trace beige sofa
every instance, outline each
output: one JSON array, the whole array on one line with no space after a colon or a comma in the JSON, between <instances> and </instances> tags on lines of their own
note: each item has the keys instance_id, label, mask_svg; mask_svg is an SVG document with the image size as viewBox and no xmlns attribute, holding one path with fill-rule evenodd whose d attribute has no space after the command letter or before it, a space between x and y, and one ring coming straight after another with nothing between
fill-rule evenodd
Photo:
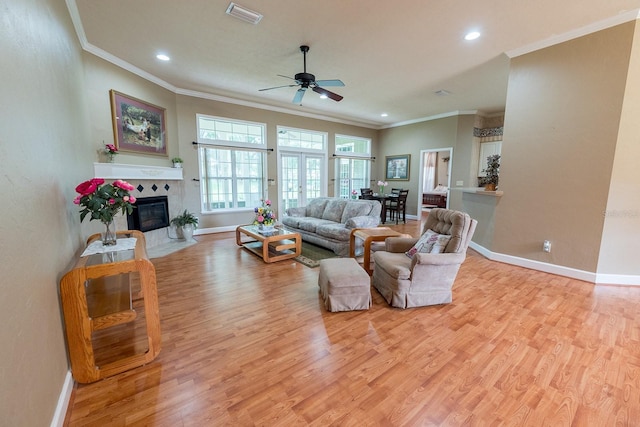
<instances>
[{"instance_id":1,"label":"beige sofa","mask_svg":"<svg viewBox=\"0 0 640 427\"><path fill-rule=\"evenodd\" d=\"M323 197L313 199L304 207L288 208L282 222L287 228L299 233L303 240L332 250L339 256L349 256L350 231L355 228L368 228L377 227L380 222L381 205L379 201L372 200L346 199ZM356 254L362 253L362 241L357 240Z\"/></svg>"}]
</instances>

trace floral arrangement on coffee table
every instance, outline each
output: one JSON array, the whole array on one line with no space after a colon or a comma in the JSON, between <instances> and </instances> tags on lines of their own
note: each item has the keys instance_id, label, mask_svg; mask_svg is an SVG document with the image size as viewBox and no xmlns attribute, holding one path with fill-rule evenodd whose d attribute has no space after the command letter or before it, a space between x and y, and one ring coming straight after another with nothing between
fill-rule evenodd
<instances>
[{"instance_id":1,"label":"floral arrangement on coffee table","mask_svg":"<svg viewBox=\"0 0 640 427\"><path fill-rule=\"evenodd\" d=\"M254 225L273 226L275 222L275 215L272 209L270 199L265 199L267 200L262 200L262 205L254 209L256 216L254 221Z\"/></svg>"}]
</instances>

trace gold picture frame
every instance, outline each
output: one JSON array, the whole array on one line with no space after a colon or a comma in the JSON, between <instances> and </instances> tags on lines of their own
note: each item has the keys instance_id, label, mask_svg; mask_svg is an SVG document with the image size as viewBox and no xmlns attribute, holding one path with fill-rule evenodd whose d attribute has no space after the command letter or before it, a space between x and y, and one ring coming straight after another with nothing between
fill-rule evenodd
<instances>
[{"instance_id":1,"label":"gold picture frame","mask_svg":"<svg viewBox=\"0 0 640 427\"><path fill-rule=\"evenodd\" d=\"M113 90L110 90L113 129L115 144L119 151L163 156L167 156L167 146L165 109L163 108Z\"/></svg>"}]
</instances>

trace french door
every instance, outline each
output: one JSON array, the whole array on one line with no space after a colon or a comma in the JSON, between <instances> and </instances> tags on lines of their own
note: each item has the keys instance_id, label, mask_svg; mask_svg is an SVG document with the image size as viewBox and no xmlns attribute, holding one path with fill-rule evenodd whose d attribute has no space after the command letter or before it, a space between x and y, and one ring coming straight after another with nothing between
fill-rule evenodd
<instances>
[{"instance_id":1,"label":"french door","mask_svg":"<svg viewBox=\"0 0 640 427\"><path fill-rule=\"evenodd\" d=\"M325 165L326 161L326 156L322 154L302 153L296 152L296 153L281 151L279 157L279 173L280 181L279 185L280 191L279 211L283 213L287 208L292 207L305 206L308 200L325 195L326 193L326 169Z\"/></svg>"}]
</instances>

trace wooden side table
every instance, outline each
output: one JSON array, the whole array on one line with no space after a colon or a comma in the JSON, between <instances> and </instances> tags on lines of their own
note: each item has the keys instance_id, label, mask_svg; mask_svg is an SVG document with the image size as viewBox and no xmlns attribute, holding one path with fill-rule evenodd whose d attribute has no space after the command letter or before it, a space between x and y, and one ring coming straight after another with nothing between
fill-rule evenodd
<instances>
[{"instance_id":1,"label":"wooden side table","mask_svg":"<svg viewBox=\"0 0 640 427\"><path fill-rule=\"evenodd\" d=\"M355 238L361 238L364 242L364 253L363 268L371 277L372 273L370 266L370 258L371 242L383 241L388 237L395 237L404 236L404 234L386 227L378 227L376 228L370 228L352 229L350 236L350 257L355 258Z\"/></svg>"},{"instance_id":2,"label":"wooden side table","mask_svg":"<svg viewBox=\"0 0 640 427\"><path fill-rule=\"evenodd\" d=\"M273 232L262 234L257 225L245 225L236 227L236 241L237 245L242 246L262 258L264 262L270 263L287 259L293 258L301 254L301 248L302 240L300 234L281 227L275 228ZM250 236L253 240L244 242L241 235Z\"/></svg>"},{"instance_id":3,"label":"wooden side table","mask_svg":"<svg viewBox=\"0 0 640 427\"><path fill-rule=\"evenodd\" d=\"M117 238L136 237L135 249L84 256L78 259L73 269L63 276L60 283L60 289L72 374L75 380L82 383L89 383L151 362L159 353L161 339L155 269L147 257L144 234L138 231L117 231ZM114 334L112 347L116 347L118 338L124 338L128 350L124 356L117 351L110 350L108 361L98 366L94 341L95 336L105 329L112 328L117 332L117 326L134 322L139 316L133 304L139 305L141 299L144 313L144 326L134 331L129 331L131 336L142 333L142 346L131 345L128 337ZM95 234L88 239L87 244L100 239L100 234Z\"/></svg>"}]
</instances>

